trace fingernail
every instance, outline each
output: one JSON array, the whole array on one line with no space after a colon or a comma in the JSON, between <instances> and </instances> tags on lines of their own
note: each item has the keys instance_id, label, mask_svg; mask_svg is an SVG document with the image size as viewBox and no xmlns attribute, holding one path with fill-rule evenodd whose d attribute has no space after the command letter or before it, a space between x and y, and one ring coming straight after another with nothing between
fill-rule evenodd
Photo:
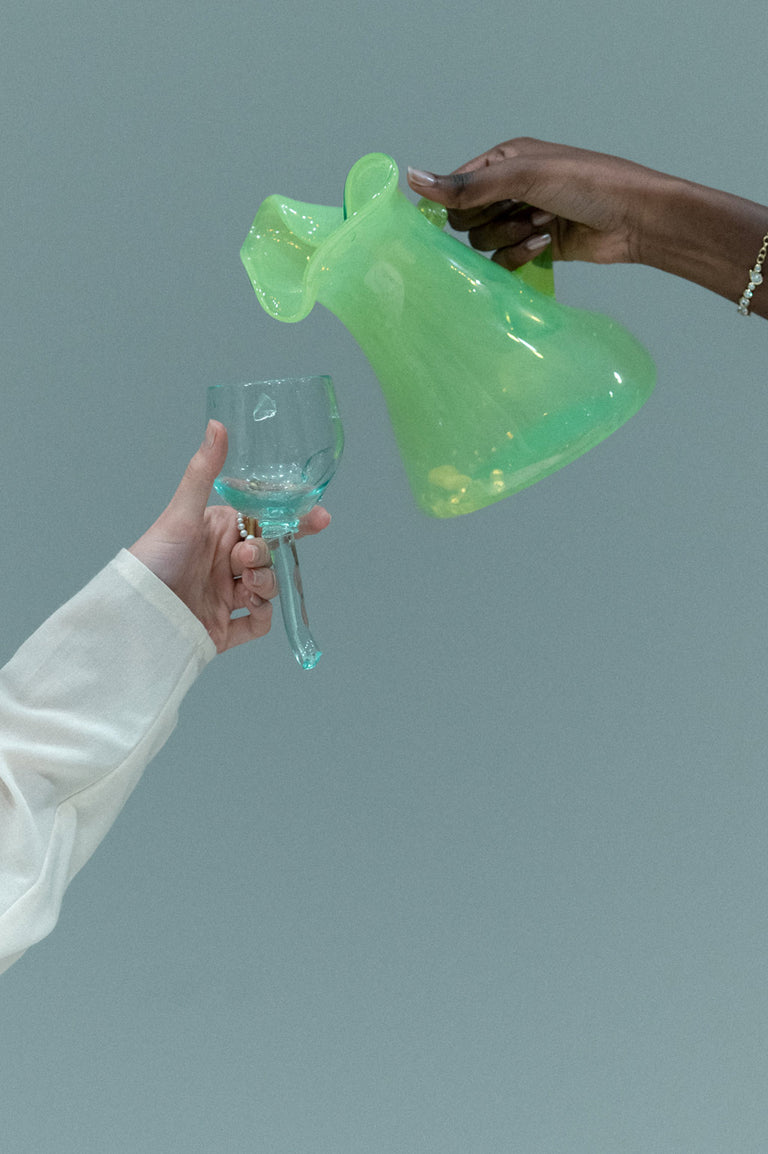
<instances>
[{"instance_id":1,"label":"fingernail","mask_svg":"<svg viewBox=\"0 0 768 1154\"><path fill-rule=\"evenodd\" d=\"M276 578L270 566L249 570L253 589L259 596L261 590L270 589L275 585Z\"/></svg>"},{"instance_id":2,"label":"fingernail","mask_svg":"<svg viewBox=\"0 0 768 1154\"><path fill-rule=\"evenodd\" d=\"M434 174L421 170L416 169L409 166L407 170L408 176L408 180L426 186L434 186L437 182L437 178Z\"/></svg>"},{"instance_id":3,"label":"fingernail","mask_svg":"<svg viewBox=\"0 0 768 1154\"><path fill-rule=\"evenodd\" d=\"M550 212L542 211L534 212L530 218L533 225L538 227L555 219L555 214Z\"/></svg>"},{"instance_id":4,"label":"fingernail","mask_svg":"<svg viewBox=\"0 0 768 1154\"><path fill-rule=\"evenodd\" d=\"M550 234L544 233L545 234L536 235L531 237L525 242L524 247L530 251L542 249L552 242Z\"/></svg>"},{"instance_id":5,"label":"fingernail","mask_svg":"<svg viewBox=\"0 0 768 1154\"><path fill-rule=\"evenodd\" d=\"M204 442L205 446L209 448L214 445L216 437L216 429L213 421L209 420L206 428L206 432Z\"/></svg>"}]
</instances>

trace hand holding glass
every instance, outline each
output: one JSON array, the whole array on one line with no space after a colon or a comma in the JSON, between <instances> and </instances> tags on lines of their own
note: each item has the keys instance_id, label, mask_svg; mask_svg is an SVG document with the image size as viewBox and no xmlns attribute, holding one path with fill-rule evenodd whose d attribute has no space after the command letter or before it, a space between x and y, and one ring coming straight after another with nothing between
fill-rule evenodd
<instances>
[{"instance_id":1,"label":"hand holding glass","mask_svg":"<svg viewBox=\"0 0 768 1154\"><path fill-rule=\"evenodd\" d=\"M314 667L322 655L308 627L294 537L301 517L317 503L334 474L343 449L343 431L330 376L311 376L212 386L208 391L207 416L221 421L228 430L228 455L214 486L218 494L239 513L257 519L271 551L285 629L298 663L306 670Z\"/></svg>"}]
</instances>

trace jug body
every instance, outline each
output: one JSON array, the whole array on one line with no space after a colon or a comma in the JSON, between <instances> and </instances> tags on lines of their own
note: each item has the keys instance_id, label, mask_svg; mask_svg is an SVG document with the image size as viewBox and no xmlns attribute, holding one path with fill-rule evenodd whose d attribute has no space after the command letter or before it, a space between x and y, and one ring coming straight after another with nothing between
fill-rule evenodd
<instances>
[{"instance_id":1,"label":"jug body","mask_svg":"<svg viewBox=\"0 0 768 1154\"><path fill-rule=\"evenodd\" d=\"M295 288L293 305L283 309L282 319L296 319L318 300L341 320L365 353L383 389L396 440L416 501L427 512L440 518L471 512L520 490L569 463L620 427L645 401L654 387L654 366L647 352L623 327L601 315L567 307L439 229L397 188L397 168L390 158L375 154L360 161L349 174L342 211L303 205L307 212L287 211L294 243L274 239L279 230L256 221L242 254L263 307L278 317L290 294L267 271L276 244L295 266L281 269L282 285ZM306 217L297 241L296 215Z\"/></svg>"}]
</instances>

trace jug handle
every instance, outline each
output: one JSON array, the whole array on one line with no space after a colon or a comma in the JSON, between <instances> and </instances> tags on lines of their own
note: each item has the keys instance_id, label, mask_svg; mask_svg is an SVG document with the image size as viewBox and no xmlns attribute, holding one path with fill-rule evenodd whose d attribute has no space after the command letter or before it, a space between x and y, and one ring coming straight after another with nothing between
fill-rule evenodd
<instances>
[{"instance_id":1,"label":"jug handle","mask_svg":"<svg viewBox=\"0 0 768 1154\"><path fill-rule=\"evenodd\" d=\"M550 245L545 250L523 266L515 270L515 274L531 287L550 296L555 296L554 278ZM446 227L448 214L444 206L425 198L421 198L417 203L416 207L429 221L441 230Z\"/></svg>"},{"instance_id":2,"label":"jug handle","mask_svg":"<svg viewBox=\"0 0 768 1154\"><path fill-rule=\"evenodd\" d=\"M446 226L448 215L446 207L426 198L421 198L417 203L416 207L427 219L441 230Z\"/></svg>"}]
</instances>

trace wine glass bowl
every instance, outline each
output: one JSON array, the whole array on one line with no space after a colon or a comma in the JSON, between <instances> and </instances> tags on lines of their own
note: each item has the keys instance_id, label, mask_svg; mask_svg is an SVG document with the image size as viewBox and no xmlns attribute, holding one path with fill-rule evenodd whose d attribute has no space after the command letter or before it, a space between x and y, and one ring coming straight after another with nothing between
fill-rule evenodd
<instances>
[{"instance_id":1,"label":"wine glass bowl","mask_svg":"<svg viewBox=\"0 0 768 1154\"><path fill-rule=\"evenodd\" d=\"M303 668L313 668L321 654L308 628L294 539L300 518L317 503L334 474L343 450L344 437L331 377L322 375L210 386L208 390L207 414L223 423L228 431L228 455L213 488L239 514L257 519L272 554L285 627L295 655Z\"/></svg>"}]
</instances>

